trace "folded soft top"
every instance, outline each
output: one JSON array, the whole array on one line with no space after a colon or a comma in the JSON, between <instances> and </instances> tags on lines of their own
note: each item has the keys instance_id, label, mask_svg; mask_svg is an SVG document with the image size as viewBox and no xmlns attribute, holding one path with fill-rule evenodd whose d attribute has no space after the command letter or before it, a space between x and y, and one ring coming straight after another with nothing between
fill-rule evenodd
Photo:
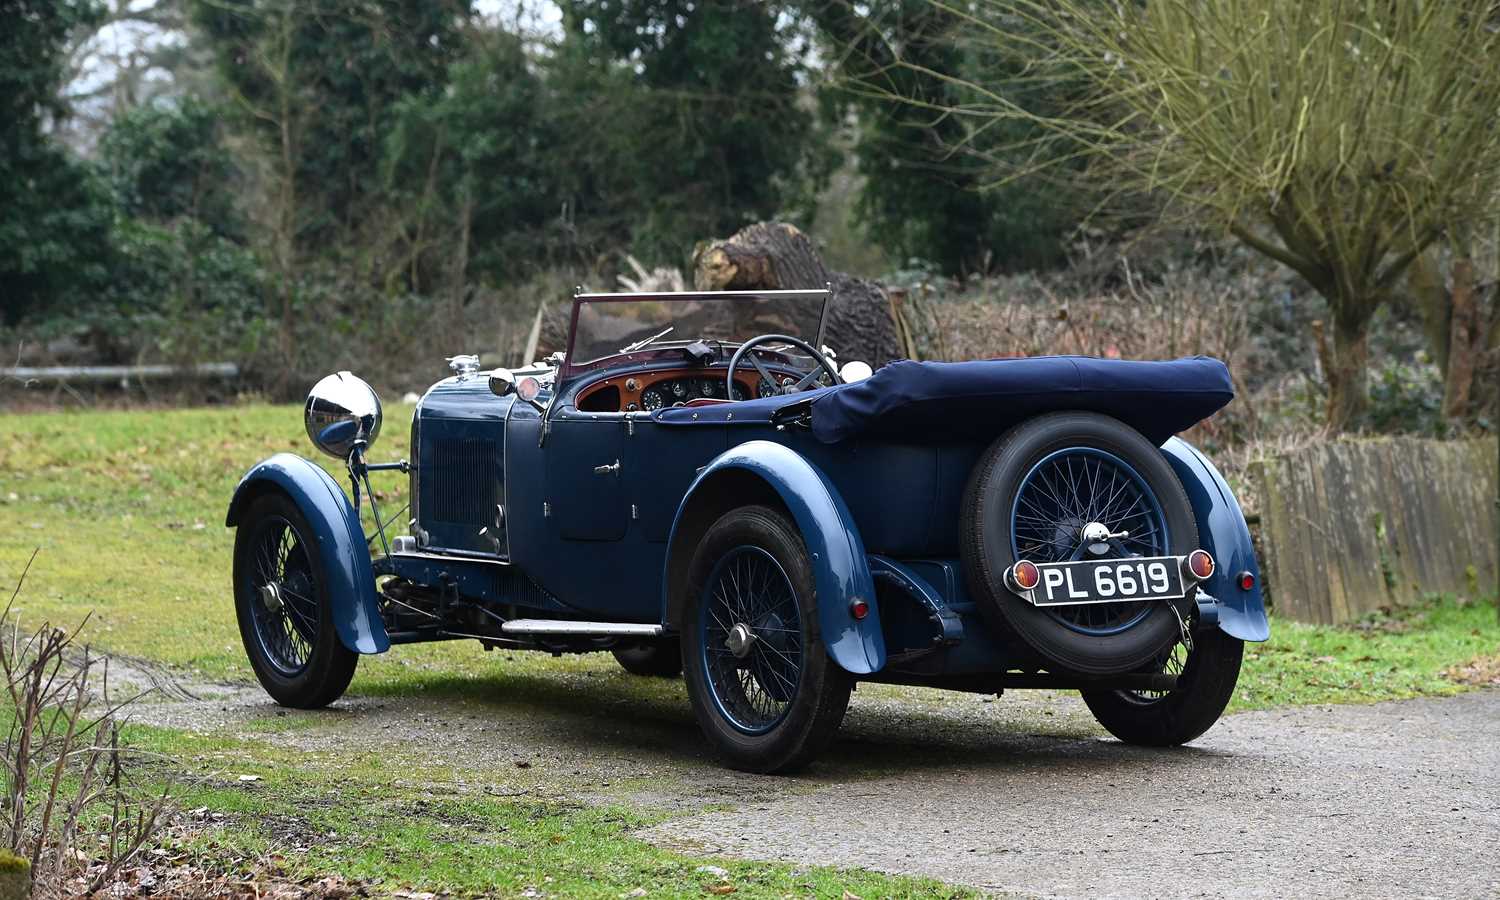
<instances>
[{"instance_id":1,"label":"folded soft top","mask_svg":"<svg viewBox=\"0 0 1500 900\"><path fill-rule=\"evenodd\" d=\"M704 407L661 410L652 417L665 424L727 424L766 421L780 408L810 402L813 434L829 444L864 435L916 440L988 438L1029 417L1060 410L1088 410L1119 418L1159 445L1227 405L1235 396L1227 368L1221 361L1203 356L1167 361L1133 361L1057 356L946 363L902 360L888 364L863 381L806 393Z\"/></svg>"},{"instance_id":2,"label":"folded soft top","mask_svg":"<svg viewBox=\"0 0 1500 900\"><path fill-rule=\"evenodd\" d=\"M812 402L812 428L818 439L830 443L861 435L966 437L992 435L1023 419L1051 411L1078 409L1101 413L1123 420L1158 445L1217 411L1232 401L1234 393L1227 367L1217 359L1197 357L1168 361L1132 361L1060 356L948 363L899 360L883 367L866 380L827 391Z\"/></svg>"}]
</instances>

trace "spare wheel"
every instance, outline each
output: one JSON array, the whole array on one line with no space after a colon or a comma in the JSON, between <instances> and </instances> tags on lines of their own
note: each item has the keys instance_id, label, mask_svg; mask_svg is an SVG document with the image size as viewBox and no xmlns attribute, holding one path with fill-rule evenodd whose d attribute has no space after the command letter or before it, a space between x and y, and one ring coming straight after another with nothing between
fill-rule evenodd
<instances>
[{"instance_id":1,"label":"spare wheel","mask_svg":"<svg viewBox=\"0 0 1500 900\"><path fill-rule=\"evenodd\" d=\"M1062 671L1099 675L1132 672L1148 664L1178 638L1191 608L1192 591L1179 601L1133 601L1038 607L1006 587L1003 574L1020 558L1042 563L1074 560L1186 555L1199 546L1196 524L1182 485L1162 453L1137 431L1115 419L1095 413L1065 412L1041 416L1015 427L994 442L976 464L966 485L961 514L961 556L970 589L991 627L1014 633ZM1112 537L1103 551L1098 540L1084 544L1084 532L1102 525Z\"/></svg>"}]
</instances>

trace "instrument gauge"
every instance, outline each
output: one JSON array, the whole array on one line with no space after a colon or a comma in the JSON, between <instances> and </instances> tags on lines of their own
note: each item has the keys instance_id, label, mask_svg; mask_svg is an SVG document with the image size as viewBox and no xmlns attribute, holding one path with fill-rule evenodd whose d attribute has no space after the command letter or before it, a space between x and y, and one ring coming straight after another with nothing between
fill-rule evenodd
<instances>
[{"instance_id":1,"label":"instrument gauge","mask_svg":"<svg viewBox=\"0 0 1500 900\"><path fill-rule=\"evenodd\" d=\"M641 399L642 408L648 411L654 411L662 408L664 404L664 399L661 393L655 388L649 388L642 394Z\"/></svg>"},{"instance_id":2,"label":"instrument gauge","mask_svg":"<svg viewBox=\"0 0 1500 900\"><path fill-rule=\"evenodd\" d=\"M714 397L716 394L716 382L706 379L701 381L700 388L701 395L704 397Z\"/></svg>"},{"instance_id":3,"label":"instrument gauge","mask_svg":"<svg viewBox=\"0 0 1500 900\"><path fill-rule=\"evenodd\" d=\"M688 392L688 386L683 380L678 380L671 383L671 390L674 395L680 398L686 396Z\"/></svg>"}]
</instances>

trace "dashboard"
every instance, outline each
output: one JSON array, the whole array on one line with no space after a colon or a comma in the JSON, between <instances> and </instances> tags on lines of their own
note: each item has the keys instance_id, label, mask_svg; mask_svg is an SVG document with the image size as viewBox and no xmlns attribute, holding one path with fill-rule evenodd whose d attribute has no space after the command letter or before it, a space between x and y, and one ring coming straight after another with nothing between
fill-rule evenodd
<instances>
[{"instance_id":1,"label":"dashboard","mask_svg":"<svg viewBox=\"0 0 1500 900\"><path fill-rule=\"evenodd\" d=\"M761 382L755 370L747 366L745 371L736 371L734 397L727 397L725 369L707 369L701 368L657 370L618 375L588 386L579 393L577 407L580 411L597 412L613 412L654 411L658 409L685 405L688 401L699 398L744 400L759 396L770 396L772 392ZM796 384L796 377L773 369L773 374L784 384Z\"/></svg>"}]
</instances>

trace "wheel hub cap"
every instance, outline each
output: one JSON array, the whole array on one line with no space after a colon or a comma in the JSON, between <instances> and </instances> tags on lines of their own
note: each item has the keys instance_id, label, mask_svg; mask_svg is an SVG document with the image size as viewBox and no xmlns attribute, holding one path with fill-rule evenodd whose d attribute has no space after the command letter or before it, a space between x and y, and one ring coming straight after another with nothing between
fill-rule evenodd
<instances>
[{"instance_id":1,"label":"wheel hub cap","mask_svg":"<svg viewBox=\"0 0 1500 900\"><path fill-rule=\"evenodd\" d=\"M272 582L262 586L259 590L260 594L260 599L267 611L275 612L281 609L284 604L279 583Z\"/></svg>"},{"instance_id":2,"label":"wheel hub cap","mask_svg":"<svg viewBox=\"0 0 1500 900\"><path fill-rule=\"evenodd\" d=\"M1094 555L1103 555L1108 552L1110 548L1109 541L1129 537L1129 531L1110 532L1107 526L1097 521L1091 521L1082 528L1080 535L1083 543L1087 545L1089 552Z\"/></svg>"},{"instance_id":3,"label":"wheel hub cap","mask_svg":"<svg viewBox=\"0 0 1500 900\"><path fill-rule=\"evenodd\" d=\"M748 625L741 623L736 623L730 630L725 642L726 646L736 658L742 659L748 656L757 638Z\"/></svg>"}]
</instances>

